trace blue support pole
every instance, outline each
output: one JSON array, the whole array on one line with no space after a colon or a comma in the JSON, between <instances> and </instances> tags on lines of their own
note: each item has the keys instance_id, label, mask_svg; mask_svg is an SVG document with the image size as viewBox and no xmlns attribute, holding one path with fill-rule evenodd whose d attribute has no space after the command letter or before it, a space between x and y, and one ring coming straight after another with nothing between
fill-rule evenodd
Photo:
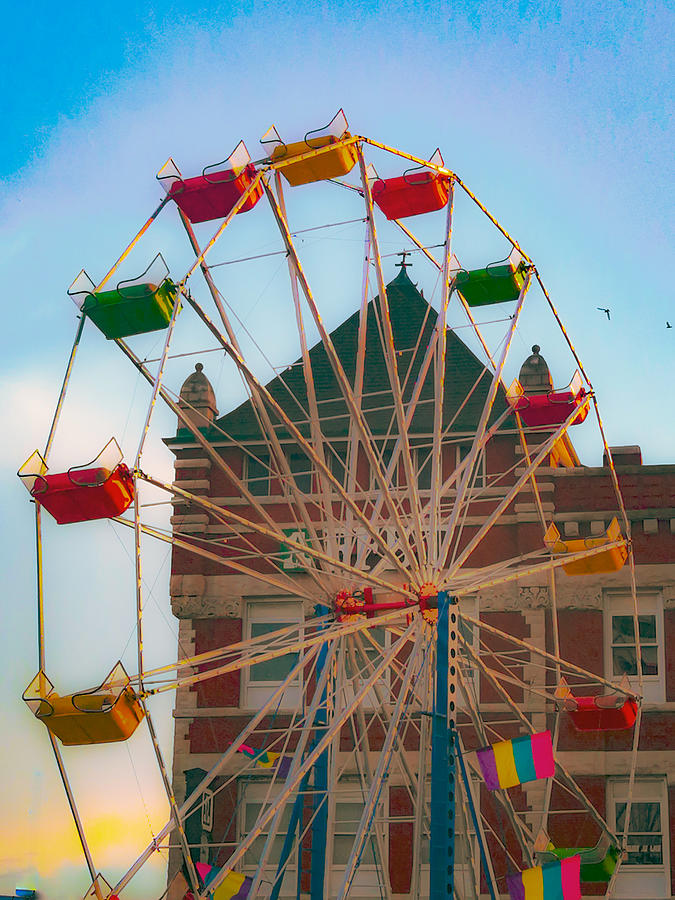
<instances>
[{"instance_id":1,"label":"blue support pole","mask_svg":"<svg viewBox=\"0 0 675 900\"><path fill-rule=\"evenodd\" d=\"M311 871L310 894L311 900L324 900L324 890L328 820L328 774L329 752L327 748L317 760L313 768L313 811L314 817L311 830ZM323 692L315 719L315 742L319 741L328 727L327 686ZM329 647L325 643L318 653L316 672L317 680L323 671ZM329 606L317 605L314 612L318 616L327 615L330 611Z\"/></svg>"},{"instance_id":2,"label":"blue support pole","mask_svg":"<svg viewBox=\"0 0 675 900\"><path fill-rule=\"evenodd\" d=\"M438 611L436 653L436 667L432 731L430 853L430 900L452 900L454 887L456 758L455 752L456 736L455 724L457 687L457 599L443 591L438 593Z\"/></svg>"}]
</instances>

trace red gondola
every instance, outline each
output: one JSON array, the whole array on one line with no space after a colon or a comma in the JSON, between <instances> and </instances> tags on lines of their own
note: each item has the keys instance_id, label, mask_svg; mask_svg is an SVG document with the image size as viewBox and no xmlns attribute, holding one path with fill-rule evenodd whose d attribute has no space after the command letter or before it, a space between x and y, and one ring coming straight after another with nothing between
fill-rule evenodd
<instances>
[{"instance_id":1,"label":"red gondola","mask_svg":"<svg viewBox=\"0 0 675 900\"><path fill-rule=\"evenodd\" d=\"M586 400L587 396L580 373L578 369L569 385L562 390L538 394L534 393L525 394L524 390L518 379L514 379L507 392L507 400L513 411L519 413L524 424L529 427L560 426L577 408L579 412L570 424L579 424L584 421L588 414L589 406Z\"/></svg>"},{"instance_id":2,"label":"red gondola","mask_svg":"<svg viewBox=\"0 0 675 900\"><path fill-rule=\"evenodd\" d=\"M617 694L589 697L574 697L570 694L564 701L564 707L569 715L574 727L578 731L590 732L624 730L632 728L636 720L638 704L635 698Z\"/></svg>"},{"instance_id":3,"label":"red gondola","mask_svg":"<svg viewBox=\"0 0 675 900\"><path fill-rule=\"evenodd\" d=\"M402 176L386 179L377 179L372 186L373 201L382 211L388 220L400 219L439 210L448 204L450 185L450 176L422 166L407 170ZM438 148L429 161L439 166L443 166L443 160Z\"/></svg>"},{"instance_id":4,"label":"red gondola","mask_svg":"<svg viewBox=\"0 0 675 900\"><path fill-rule=\"evenodd\" d=\"M18 473L32 496L55 518L59 525L118 516L129 507L134 497L133 475L122 461L122 453L114 437L106 445L96 459L84 466L73 467L64 473L49 475L47 465L39 452L35 451L23 465Z\"/></svg>"},{"instance_id":5,"label":"red gondola","mask_svg":"<svg viewBox=\"0 0 675 900\"><path fill-rule=\"evenodd\" d=\"M629 685L627 678L623 680L620 686L622 692L615 692L607 695L575 697L563 676L556 691L556 697L561 701L565 710L569 715L575 729L582 732L596 732L626 730L632 728L636 720L638 705L637 697L625 692Z\"/></svg>"},{"instance_id":6,"label":"red gondola","mask_svg":"<svg viewBox=\"0 0 675 900\"><path fill-rule=\"evenodd\" d=\"M200 223L227 216L255 178L256 174L255 166L250 162L250 156L242 140L225 161L204 168L201 176L184 179L171 158L156 175L169 195L192 223ZM241 206L237 213L246 212L254 207L263 194L263 185L259 182Z\"/></svg>"}]
</instances>

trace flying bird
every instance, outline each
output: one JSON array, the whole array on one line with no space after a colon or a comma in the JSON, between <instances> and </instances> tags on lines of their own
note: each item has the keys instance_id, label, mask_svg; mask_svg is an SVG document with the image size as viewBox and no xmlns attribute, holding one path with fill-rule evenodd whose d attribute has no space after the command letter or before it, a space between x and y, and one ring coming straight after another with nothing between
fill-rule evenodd
<instances>
[{"instance_id":1,"label":"flying bird","mask_svg":"<svg viewBox=\"0 0 675 900\"><path fill-rule=\"evenodd\" d=\"M672 324L671 326L670 322L666 321L666 327L668 328L672 328Z\"/></svg>"},{"instance_id":2,"label":"flying bird","mask_svg":"<svg viewBox=\"0 0 675 900\"><path fill-rule=\"evenodd\" d=\"M612 319L611 318L610 314L610 310L609 308L605 308L597 307L598 310L604 312L606 315L608 320Z\"/></svg>"}]
</instances>

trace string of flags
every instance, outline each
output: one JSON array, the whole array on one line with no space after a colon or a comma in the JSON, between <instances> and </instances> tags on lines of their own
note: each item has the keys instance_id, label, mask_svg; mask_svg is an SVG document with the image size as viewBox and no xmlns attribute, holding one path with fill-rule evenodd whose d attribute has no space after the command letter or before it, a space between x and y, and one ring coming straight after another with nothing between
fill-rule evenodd
<instances>
[{"instance_id":1,"label":"string of flags","mask_svg":"<svg viewBox=\"0 0 675 900\"><path fill-rule=\"evenodd\" d=\"M257 767L271 769L275 769L280 778L286 778L290 769L292 761L292 757L265 750L257 750L245 744L241 744L237 749L241 753L255 761Z\"/></svg>"}]
</instances>

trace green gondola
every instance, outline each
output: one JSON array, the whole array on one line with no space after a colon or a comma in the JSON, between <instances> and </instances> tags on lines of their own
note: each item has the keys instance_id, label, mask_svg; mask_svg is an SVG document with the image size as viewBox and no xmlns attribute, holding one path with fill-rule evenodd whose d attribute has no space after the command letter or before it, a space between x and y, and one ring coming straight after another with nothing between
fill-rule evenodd
<instances>
[{"instance_id":1,"label":"green gondola","mask_svg":"<svg viewBox=\"0 0 675 900\"><path fill-rule=\"evenodd\" d=\"M169 326L177 294L177 287L168 276L168 269L159 253L143 274L136 279L120 282L115 289L96 291L93 283L83 270L68 291L82 311L109 340L162 330ZM147 275L149 280L143 280Z\"/></svg>"},{"instance_id":2,"label":"green gondola","mask_svg":"<svg viewBox=\"0 0 675 900\"><path fill-rule=\"evenodd\" d=\"M527 277L528 265L518 252L514 251L507 260L489 264L482 268L471 270L459 270L456 274L455 286L470 307L479 307L517 300Z\"/></svg>"},{"instance_id":3,"label":"green gondola","mask_svg":"<svg viewBox=\"0 0 675 900\"><path fill-rule=\"evenodd\" d=\"M609 883L621 854L620 850L617 846L606 841L601 840L596 847L588 848L555 848L550 842L545 853L540 854L542 861L552 861L556 859L560 860L576 855L581 856L581 883Z\"/></svg>"}]
</instances>

